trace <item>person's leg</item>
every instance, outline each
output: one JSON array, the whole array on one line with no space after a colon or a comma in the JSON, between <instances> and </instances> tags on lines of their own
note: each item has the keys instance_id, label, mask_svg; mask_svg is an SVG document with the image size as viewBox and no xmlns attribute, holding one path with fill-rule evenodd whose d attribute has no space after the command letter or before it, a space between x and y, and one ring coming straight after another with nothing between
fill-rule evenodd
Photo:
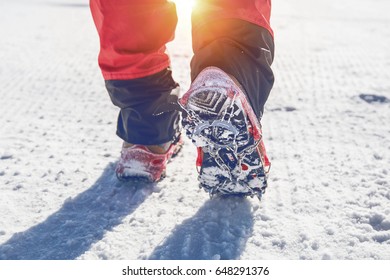
<instances>
[{"instance_id":1,"label":"person's leg","mask_svg":"<svg viewBox=\"0 0 390 280\"><path fill-rule=\"evenodd\" d=\"M100 39L100 46L99 63L105 80L121 80L134 79L148 76L166 69L170 64L168 55L165 52L165 44L174 38L174 33L177 21L175 5L165 0L117 0L113 1L105 0L90 0L90 8Z\"/></svg>"},{"instance_id":2,"label":"person's leg","mask_svg":"<svg viewBox=\"0 0 390 280\"><path fill-rule=\"evenodd\" d=\"M100 51L98 60L108 92L113 103L120 108L117 126L117 135L125 141L122 157L116 172L125 172L121 161L130 161L134 158L150 158L151 154L146 157L145 152L164 153L179 137L179 113L173 110L165 110L166 104L177 101L179 85L172 78L169 58L166 52L165 44L174 38L174 34L177 21L176 9L174 4L166 0L142 0L138 1L120 0L113 1L105 0L90 0L90 6L92 14L100 39ZM146 146L147 150L138 149L137 153L126 148ZM157 145L162 145L165 149L157 151ZM127 173L131 177L131 171Z\"/></svg>"},{"instance_id":3,"label":"person's leg","mask_svg":"<svg viewBox=\"0 0 390 280\"><path fill-rule=\"evenodd\" d=\"M262 139L260 120L262 116L265 103L268 97L274 81L273 73L270 67L272 63L274 50L273 34L269 24L270 10L270 2L265 0L198 0L192 15L194 56L191 62L191 73L192 83L190 89L179 101L188 113L183 123L188 135L198 147L198 157L197 164L200 168L199 185L212 194L217 193L261 196L267 185L267 174L269 165Z\"/></svg>"},{"instance_id":4,"label":"person's leg","mask_svg":"<svg viewBox=\"0 0 390 280\"><path fill-rule=\"evenodd\" d=\"M194 55L191 64L191 75L194 80L202 70L209 66L216 66L237 79L244 89L252 107L259 119L262 115L264 106L274 82L274 78L271 66L274 55L274 49L273 32L270 26L271 0L198 0L192 15L193 35L193 45Z\"/></svg>"}]
</instances>

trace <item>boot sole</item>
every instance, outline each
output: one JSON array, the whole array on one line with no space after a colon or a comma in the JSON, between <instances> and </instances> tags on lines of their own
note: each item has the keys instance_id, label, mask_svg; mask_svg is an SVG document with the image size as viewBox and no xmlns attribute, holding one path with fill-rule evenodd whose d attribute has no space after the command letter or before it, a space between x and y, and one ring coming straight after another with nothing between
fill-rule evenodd
<instances>
[{"instance_id":1,"label":"boot sole","mask_svg":"<svg viewBox=\"0 0 390 280\"><path fill-rule=\"evenodd\" d=\"M201 187L212 196L217 195L256 196L260 199L267 186L267 177L263 167L263 160L258 150L258 145L261 138L259 123L253 123L253 111L247 114L245 109L248 109L246 98L242 92L215 86L203 86L186 94L183 98L182 106L187 115L183 119L182 123L187 135L197 147L202 147L203 159L198 179Z\"/></svg>"}]
</instances>

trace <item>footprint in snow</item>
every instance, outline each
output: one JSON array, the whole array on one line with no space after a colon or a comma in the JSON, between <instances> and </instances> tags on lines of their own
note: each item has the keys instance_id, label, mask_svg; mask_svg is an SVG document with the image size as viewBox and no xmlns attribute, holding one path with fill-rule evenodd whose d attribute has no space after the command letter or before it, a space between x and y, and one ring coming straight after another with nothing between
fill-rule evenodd
<instances>
[{"instance_id":1,"label":"footprint in snow","mask_svg":"<svg viewBox=\"0 0 390 280\"><path fill-rule=\"evenodd\" d=\"M360 94L359 97L364 101L370 104L375 104L375 103L379 104L390 103L390 99L382 95L370 94Z\"/></svg>"}]
</instances>

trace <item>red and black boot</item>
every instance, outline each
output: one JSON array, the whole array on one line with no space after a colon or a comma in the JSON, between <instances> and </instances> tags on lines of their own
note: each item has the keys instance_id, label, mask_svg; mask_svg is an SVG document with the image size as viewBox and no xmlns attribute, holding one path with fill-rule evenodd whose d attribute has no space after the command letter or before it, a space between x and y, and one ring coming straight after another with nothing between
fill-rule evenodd
<instances>
[{"instance_id":1,"label":"red and black boot","mask_svg":"<svg viewBox=\"0 0 390 280\"><path fill-rule=\"evenodd\" d=\"M270 166L263 142L261 126L243 91L236 81L218 67L208 67L203 70L194 81L189 90L179 101L186 114L182 122L187 135L198 148L199 183L201 188L205 189L212 196L216 194L229 195L256 196L260 199L265 191L267 184L267 176Z\"/></svg>"}]
</instances>

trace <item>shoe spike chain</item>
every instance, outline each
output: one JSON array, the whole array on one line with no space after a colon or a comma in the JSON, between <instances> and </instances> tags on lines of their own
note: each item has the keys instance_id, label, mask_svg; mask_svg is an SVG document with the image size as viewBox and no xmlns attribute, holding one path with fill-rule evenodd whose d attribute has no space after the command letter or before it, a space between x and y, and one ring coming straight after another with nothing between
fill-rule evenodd
<instances>
[{"instance_id":1,"label":"shoe spike chain","mask_svg":"<svg viewBox=\"0 0 390 280\"><path fill-rule=\"evenodd\" d=\"M234 136L232 143L228 145L221 145L217 143L211 143L206 137L206 143L211 144L207 146L207 152L211 154L214 158L218 159L217 164L228 172L230 181L233 181L234 176L231 174L231 170L226 165L223 161L218 152L223 148L232 149L236 154L238 150L238 147L236 139L239 133L235 127L231 123L231 119L234 114L234 102L238 95L234 90L231 90L230 94L233 94L233 97L229 107L225 109L222 119L224 121L216 120L212 122L205 122L200 119L194 111L186 108L180 103L179 104L182 109L181 111L188 115L193 121L195 125L191 135L200 135L206 128L213 127L222 127L232 132ZM212 199L218 192L218 190L224 186L226 182L221 186L214 187L206 189L199 184L199 188L204 190L209 193L210 199ZM259 192L253 191L247 184L246 186L250 192L249 196L252 198L256 196L261 202L263 191ZM240 152L244 155L251 153L257 146L260 141L259 139L254 147L249 147ZM238 157L238 164L241 164L241 157ZM211 146L217 147L213 149L208 148ZM196 145L196 141L192 140ZM226 115L228 117L226 120Z\"/></svg>"}]
</instances>

